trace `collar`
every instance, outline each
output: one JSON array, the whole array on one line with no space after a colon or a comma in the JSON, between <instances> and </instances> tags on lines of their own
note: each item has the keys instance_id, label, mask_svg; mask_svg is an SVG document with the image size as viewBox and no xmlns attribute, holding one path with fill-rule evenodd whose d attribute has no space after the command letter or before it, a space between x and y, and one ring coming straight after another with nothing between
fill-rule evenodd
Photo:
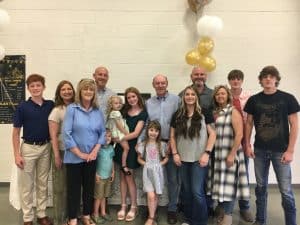
<instances>
[{"instance_id":1,"label":"collar","mask_svg":"<svg viewBox=\"0 0 300 225\"><path fill-rule=\"evenodd\" d=\"M158 100L165 101L165 100L169 95L168 90L164 96L156 96L157 101Z\"/></svg>"}]
</instances>

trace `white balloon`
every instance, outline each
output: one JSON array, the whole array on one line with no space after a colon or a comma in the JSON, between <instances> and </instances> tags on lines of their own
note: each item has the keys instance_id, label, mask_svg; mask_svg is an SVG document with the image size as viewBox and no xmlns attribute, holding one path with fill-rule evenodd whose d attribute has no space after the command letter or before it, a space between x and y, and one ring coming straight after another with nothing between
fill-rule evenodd
<instances>
[{"instance_id":1,"label":"white balloon","mask_svg":"<svg viewBox=\"0 0 300 225\"><path fill-rule=\"evenodd\" d=\"M5 51L4 47L0 45L0 60L4 59L5 55Z\"/></svg>"},{"instance_id":2,"label":"white balloon","mask_svg":"<svg viewBox=\"0 0 300 225\"><path fill-rule=\"evenodd\" d=\"M201 17L200 18L197 23L197 29L198 33L200 36L215 37L223 28L223 23L222 19L216 16L209 16L205 15Z\"/></svg>"},{"instance_id":3,"label":"white balloon","mask_svg":"<svg viewBox=\"0 0 300 225\"><path fill-rule=\"evenodd\" d=\"M0 28L2 28L9 24L10 20L10 17L8 13L6 13L8 12L2 9L0 9Z\"/></svg>"}]
</instances>

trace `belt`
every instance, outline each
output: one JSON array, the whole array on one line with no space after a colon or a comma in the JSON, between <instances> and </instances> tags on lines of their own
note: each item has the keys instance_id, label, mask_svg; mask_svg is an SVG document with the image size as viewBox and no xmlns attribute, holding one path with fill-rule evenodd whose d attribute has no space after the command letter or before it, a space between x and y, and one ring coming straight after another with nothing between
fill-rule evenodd
<instances>
[{"instance_id":1,"label":"belt","mask_svg":"<svg viewBox=\"0 0 300 225\"><path fill-rule=\"evenodd\" d=\"M30 141L24 140L24 143L31 145L40 145L38 146L44 145L50 142L48 141L50 140L40 141Z\"/></svg>"},{"instance_id":2,"label":"belt","mask_svg":"<svg viewBox=\"0 0 300 225\"><path fill-rule=\"evenodd\" d=\"M168 143L170 141L167 139L161 139L162 142L164 142Z\"/></svg>"}]
</instances>

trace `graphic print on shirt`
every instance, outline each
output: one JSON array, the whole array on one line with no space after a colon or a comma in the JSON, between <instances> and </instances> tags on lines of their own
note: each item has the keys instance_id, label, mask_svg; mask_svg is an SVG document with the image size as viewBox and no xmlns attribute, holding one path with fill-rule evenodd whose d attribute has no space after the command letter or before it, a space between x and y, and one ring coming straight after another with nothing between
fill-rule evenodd
<instances>
[{"instance_id":1,"label":"graphic print on shirt","mask_svg":"<svg viewBox=\"0 0 300 225\"><path fill-rule=\"evenodd\" d=\"M283 107L279 105L282 103L277 103L272 105L268 104L259 104L258 106L261 111L261 113L260 117L258 121L257 132L262 140L266 142L267 142L279 136L281 131L280 131L283 126L282 121L280 117L280 108Z\"/></svg>"}]
</instances>

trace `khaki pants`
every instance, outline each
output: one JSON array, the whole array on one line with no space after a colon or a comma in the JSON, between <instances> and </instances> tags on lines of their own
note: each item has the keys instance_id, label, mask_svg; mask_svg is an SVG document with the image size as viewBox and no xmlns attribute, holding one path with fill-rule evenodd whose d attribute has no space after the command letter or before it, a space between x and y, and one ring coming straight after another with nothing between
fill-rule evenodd
<instances>
[{"instance_id":1,"label":"khaki pants","mask_svg":"<svg viewBox=\"0 0 300 225\"><path fill-rule=\"evenodd\" d=\"M50 156L51 144L49 143L40 146L38 145L31 145L23 143L21 145L21 154L24 160L25 164L23 170L19 170L19 177L20 197L21 205L23 213L23 218L24 222L30 221L34 220L33 201L33 197L34 181L36 184L36 214L38 218L46 217L46 210L48 194L48 178L50 167Z\"/></svg>"}]
</instances>

